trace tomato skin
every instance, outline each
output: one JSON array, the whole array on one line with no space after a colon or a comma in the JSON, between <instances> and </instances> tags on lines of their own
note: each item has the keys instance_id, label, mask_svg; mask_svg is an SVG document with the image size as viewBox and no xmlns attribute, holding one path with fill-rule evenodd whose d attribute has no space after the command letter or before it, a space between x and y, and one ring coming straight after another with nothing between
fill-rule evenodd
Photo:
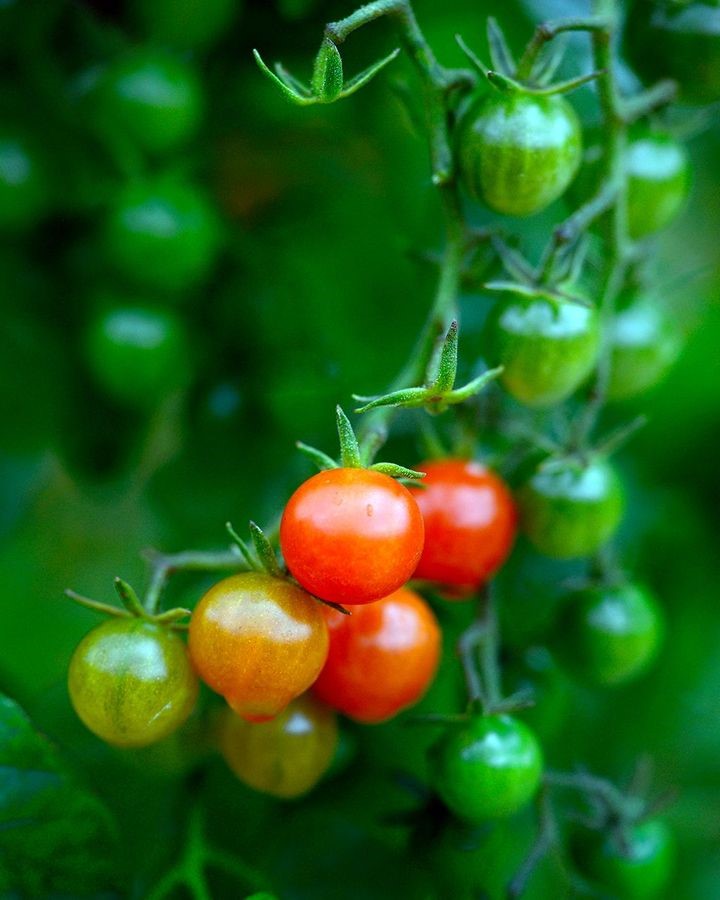
<instances>
[{"instance_id":1,"label":"tomato skin","mask_svg":"<svg viewBox=\"0 0 720 900\"><path fill-rule=\"evenodd\" d=\"M625 584L615 587L598 588L583 592L570 598L563 643L565 659L584 677L593 684L604 686L620 685L631 681L643 673L653 660L661 644L663 625L660 610L655 599L648 590L632 584Z\"/></svg>"},{"instance_id":2,"label":"tomato skin","mask_svg":"<svg viewBox=\"0 0 720 900\"><path fill-rule=\"evenodd\" d=\"M154 405L171 391L185 385L189 375L187 338L182 320L172 312L142 307L120 307L101 312L89 324L85 340L86 357L93 374L101 386L115 399L133 406L144 408Z\"/></svg>"},{"instance_id":3,"label":"tomato skin","mask_svg":"<svg viewBox=\"0 0 720 900\"><path fill-rule=\"evenodd\" d=\"M648 299L639 298L618 311L609 326L607 337L611 347L611 365L607 396L610 401L623 400L638 396L658 384L678 357L682 344L682 339L659 304Z\"/></svg>"},{"instance_id":4,"label":"tomato skin","mask_svg":"<svg viewBox=\"0 0 720 900\"><path fill-rule=\"evenodd\" d=\"M0 133L0 230L20 231L35 224L45 214L48 203L49 177L44 159L29 137L21 132L10 129L3 129Z\"/></svg>"},{"instance_id":5,"label":"tomato skin","mask_svg":"<svg viewBox=\"0 0 720 900\"><path fill-rule=\"evenodd\" d=\"M94 92L95 113L100 127L128 138L140 148L152 154L166 153L180 146L195 134L201 121L203 110L203 95L201 86L194 68L168 52L154 48L137 48L113 61L102 74Z\"/></svg>"},{"instance_id":6,"label":"tomato skin","mask_svg":"<svg viewBox=\"0 0 720 900\"><path fill-rule=\"evenodd\" d=\"M402 586L412 575L422 552L424 536L423 519L414 498L406 488L388 476L371 470L356 468L337 468L320 472L303 483L291 497L283 513L280 530L280 542L283 555L290 572L307 591L325 600L349 605L367 603L386 597Z\"/></svg>"},{"instance_id":7,"label":"tomato skin","mask_svg":"<svg viewBox=\"0 0 720 900\"><path fill-rule=\"evenodd\" d=\"M546 556L557 559L570 559L589 555L597 551L614 533L622 516L624 501L622 487L614 468L606 460L596 459L584 464L570 460L556 460L539 468L517 494L522 529L536 548Z\"/></svg>"},{"instance_id":8,"label":"tomato skin","mask_svg":"<svg viewBox=\"0 0 720 900\"><path fill-rule=\"evenodd\" d=\"M102 740L119 747L141 747L157 742L181 726L193 710L198 692L198 682L189 661L185 645L181 638L163 627L138 618L112 618L98 626L86 635L73 653L69 666L68 687L73 707L86 726Z\"/></svg>"},{"instance_id":9,"label":"tomato skin","mask_svg":"<svg viewBox=\"0 0 720 900\"><path fill-rule=\"evenodd\" d=\"M118 193L109 212L102 235L102 245L108 261L122 274L140 284L162 290L175 291L193 287L206 277L215 260L220 240L219 224L215 210L204 194L189 183L166 181L129 183Z\"/></svg>"},{"instance_id":10,"label":"tomato skin","mask_svg":"<svg viewBox=\"0 0 720 900\"><path fill-rule=\"evenodd\" d=\"M359 722L374 723L385 721L419 700L429 686L437 670L441 647L441 633L433 612L423 598L407 588L401 588L390 596L357 608L350 617L328 607L325 612L330 638L328 659L313 689L316 695L327 704Z\"/></svg>"},{"instance_id":11,"label":"tomato skin","mask_svg":"<svg viewBox=\"0 0 720 900\"><path fill-rule=\"evenodd\" d=\"M423 517L425 532L425 544L414 577L470 592L491 577L507 558L515 537L517 516L510 491L500 477L480 463L461 459L445 459L422 462L417 468L426 473L422 488L412 491Z\"/></svg>"},{"instance_id":12,"label":"tomato skin","mask_svg":"<svg viewBox=\"0 0 720 900\"><path fill-rule=\"evenodd\" d=\"M687 154L682 144L668 136L657 134L648 134L636 138L630 142L625 155L625 169L628 180L628 229L631 237L637 239L659 231L667 225L676 217L683 205L687 195L689 176L689 164Z\"/></svg>"},{"instance_id":13,"label":"tomato skin","mask_svg":"<svg viewBox=\"0 0 720 900\"><path fill-rule=\"evenodd\" d=\"M517 93L492 92L472 107L460 125L459 140L459 161L462 178L469 193L497 212L517 216L528 216L539 212L560 196L572 180L581 162L581 128L574 110L563 97L534 97Z\"/></svg>"},{"instance_id":14,"label":"tomato skin","mask_svg":"<svg viewBox=\"0 0 720 900\"><path fill-rule=\"evenodd\" d=\"M293 700L279 715L268 722L251 723L227 710L220 728L219 741L220 750L229 767L240 780L254 789L276 797L288 799L300 796L311 790L328 770L333 760L338 739L338 729L335 713L310 695L306 694Z\"/></svg>"},{"instance_id":15,"label":"tomato skin","mask_svg":"<svg viewBox=\"0 0 720 900\"><path fill-rule=\"evenodd\" d=\"M599 318L595 309L568 302L558 302L548 298L530 298L517 295L498 301L489 318L488 327L493 361L505 367L500 377L502 385L516 400L530 407L544 407L556 404L569 397L590 374L597 360L600 344Z\"/></svg>"},{"instance_id":16,"label":"tomato skin","mask_svg":"<svg viewBox=\"0 0 720 900\"><path fill-rule=\"evenodd\" d=\"M328 651L328 632L320 604L300 588L287 581L260 572L246 572L225 579L211 587L198 603L191 618L189 633L190 658L202 680L223 696L238 715L251 721L262 721L278 715L292 699L307 690L316 679L326 660Z\"/></svg>"},{"instance_id":17,"label":"tomato skin","mask_svg":"<svg viewBox=\"0 0 720 900\"><path fill-rule=\"evenodd\" d=\"M600 845L592 850L584 861L588 873L601 885L625 900L652 900L663 896L673 870L675 858L674 837L664 820L652 819L632 826L628 832L630 854L625 856L615 840L609 836Z\"/></svg>"},{"instance_id":18,"label":"tomato skin","mask_svg":"<svg viewBox=\"0 0 720 900\"><path fill-rule=\"evenodd\" d=\"M152 4L144 0L131 0L130 7L132 16L145 35L158 42L180 49L193 49L207 46L222 36L236 15L240 5L239 0L153 0Z\"/></svg>"},{"instance_id":19,"label":"tomato skin","mask_svg":"<svg viewBox=\"0 0 720 900\"><path fill-rule=\"evenodd\" d=\"M440 795L450 810L462 819L478 822L512 815L529 802L539 786L543 767L542 750L533 732L520 721L508 715L477 716L467 725L449 730L434 749L435 785Z\"/></svg>"}]
</instances>

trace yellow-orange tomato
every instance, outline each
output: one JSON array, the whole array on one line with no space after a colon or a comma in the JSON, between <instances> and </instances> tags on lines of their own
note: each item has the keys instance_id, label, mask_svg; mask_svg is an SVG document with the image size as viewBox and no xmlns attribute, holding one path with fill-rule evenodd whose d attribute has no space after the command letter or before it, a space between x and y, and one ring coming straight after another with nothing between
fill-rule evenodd
<instances>
[{"instance_id":1,"label":"yellow-orange tomato","mask_svg":"<svg viewBox=\"0 0 720 900\"><path fill-rule=\"evenodd\" d=\"M256 790L282 798L293 798L308 792L320 779L330 766L334 756L338 738L337 722L334 712L309 695L304 695L292 701L282 713L271 721L263 723L249 723L228 710L221 725L219 737L220 750L228 765L241 781Z\"/></svg>"},{"instance_id":2,"label":"yellow-orange tomato","mask_svg":"<svg viewBox=\"0 0 720 900\"><path fill-rule=\"evenodd\" d=\"M286 581L263 573L249 572L227 578L212 587L203 597L193 612L189 633L189 646L192 662L201 678L222 696L238 714L251 721L264 721L279 714L292 699L305 691L315 680L326 660L328 649L328 633L321 605L300 588Z\"/></svg>"},{"instance_id":3,"label":"yellow-orange tomato","mask_svg":"<svg viewBox=\"0 0 720 900\"><path fill-rule=\"evenodd\" d=\"M391 595L374 603L357 607L350 617L331 609L325 609L330 635L330 647L327 661L314 687L316 696L357 721L371 723L383 721L418 701L430 684L437 668L441 646L440 630L433 612L423 598L407 588L402 588Z\"/></svg>"}]
</instances>

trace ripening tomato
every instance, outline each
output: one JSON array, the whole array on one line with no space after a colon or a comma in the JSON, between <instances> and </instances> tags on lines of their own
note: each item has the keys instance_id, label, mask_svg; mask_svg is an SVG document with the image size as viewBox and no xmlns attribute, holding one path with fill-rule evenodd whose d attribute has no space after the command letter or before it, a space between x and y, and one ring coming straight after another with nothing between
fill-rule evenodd
<instances>
[{"instance_id":1,"label":"ripening tomato","mask_svg":"<svg viewBox=\"0 0 720 900\"><path fill-rule=\"evenodd\" d=\"M372 602L393 593L412 576L423 549L424 530L422 517L414 498L406 488L385 474L362 468L337 468L320 472L302 484L291 497L283 513L280 530L280 544L285 561L291 573L307 591L325 600L348 605Z\"/></svg>"},{"instance_id":2,"label":"ripening tomato","mask_svg":"<svg viewBox=\"0 0 720 900\"><path fill-rule=\"evenodd\" d=\"M539 787L543 766L542 751L534 734L526 725L509 715L475 716L468 725L450 729L433 750L436 788L449 809L462 819L478 821L512 815L529 802Z\"/></svg>"},{"instance_id":3,"label":"ripening tomato","mask_svg":"<svg viewBox=\"0 0 720 900\"><path fill-rule=\"evenodd\" d=\"M568 301L558 301L550 297L528 297L513 294L499 298L488 319L488 333L493 361L504 367L500 379L504 388L519 402L532 407L543 407L556 404L566 399L587 379L596 363L600 345L599 317L596 310Z\"/></svg>"},{"instance_id":4,"label":"ripening tomato","mask_svg":"<svg viewBox=\"0 0 720 900\"><path fill-rule=\"evenodd\" d=\"M601 587L582 592L570 599L562 644L563 656L582 677L595 684L606 686L625 684L642 674L655 657L662 639L663 621L660 608L648 589L632 584L623 584L615 587Z\"/></svg>"},{"instance_id":5,"label":"ripening tomato","mask_svg":"<svg viewBox=\"0 0 720 900\"><path fill-rule=\"evenodd\" d=\"M583 859L585 869L597 883L622 900L653 900L664 896L674 867L675 857L674 837L668 825L661 819L651 819L629 827L627 835L628 847L623 847L614 835L610 835Z\"/></svg>"},{"instance_id":6,"label":"ripening tomato","mask_svg":"<svg viewBox=\"0 0 720 900\"><path fill-rule=\"evenodd\" d=\"M68 687L73 707L87 727L106 742L121 747L142 747L161 740L182 725L194 707L198 691L198 683L189 660L184 642L179 636L160 625L138 618L110 618L86 635L73 653L68 672Z\"/></svg>"},{"instance_id":7,"label":"ripening tomato","mask_svg":"<svg viewBox=\"0 0 720 900\"><path fill-rule=\"evenodd\" d=\"M424 599L408 588L401 588L390 596L357 608L349 616L329 608L325 610L330 639L328 659L314 686L314 691L321 700L359 722L372 723L384 721L418 701L427 689L437 670L441 646L441 635L435 616Z\"/></svg>"},{"instance_id":8,"label":"ripening tomato","mask_svg":"<svg viewBox=\"0 0 720 900\"><path fill-rule=\"evenodd\" d=\"M608 460L596 459L585 462L571 459L560 459L547 462L541 466L517 494L522 529L539 552L556 559L569 559L589 555L597 551L614 533L620 521L624 505L624 495L618 476Z\"/></svg>"},{"instance_id":9,"label":"ripening tomato","mask_svg":"<svg viewBox=\"0 0 720 900\"><path fill-rule=\"evenodd\" d=\"M628 180L628 228L630 236L637 239L661 230L675 218L681 209L687 196L689 177L689 165L687 153L682 144L668 135L648 133L636 137L629 143L625 155L625 169Z\"/></svg>"},{"instance_id":10,"label":"ripening tomato","mask_svg":"<svg viewBox=\"0 0 720 900\"><path fill-rule=\"evenodd\" d=\"M471 591L491 577L506 559L512 546L516 530L516 512L510 492L500 477L479 462L457 459L445 459L423 462L417 469L426 473L421 487L412 492L421 511L425 529L425 544L414 577L457 589Z\"/></svg>"},{"instance_id":11,"label":"ripening tomato","mask_svg":"<svg viewBox=\"0 0 720 900\"><path fill-rule=\"evenodd\" d=\"M338 741L338 729L334 712L306 693L295 699L276 717L269 722L251 723L227 710L220 727L219 744L221 752L229 767L240 780L256 790L281 798L294 798L306 793L313 788L331 766Z\"/></svg>"},{"instance_id":12,"label":"ripening tomato","mask_svg":"<svg viewBox=\"0 0 720 900\"><path fill-rule=\"evenodd\" d=\"M241 716L251 721L264 721L280 713L292 699L307 690L316 679L326 660L328 651L328 633L321 605L300 588L287 581L260 572L246 572L226 578L213 586L202 598L193 612L189 633L189 648L192 661L200 677L213 689L224 696L230 706Z\"/></svg>"},{"instance_id":13,"label":"ripening tomato","mask_svg":"<svg viewBox=\"0 0 720 900\"><path fill-rule=\"evenodd\" d=\"M502 93L493 91L482 98L468 113L460 124L459 137L459 161L462 177L469 193L498 212L516 216L527 216L541 211L564 192L576 173L581 161L581 129L577 116L568 101L559 96L541 97L515 92Z\"/></svg>"}]
</instances>

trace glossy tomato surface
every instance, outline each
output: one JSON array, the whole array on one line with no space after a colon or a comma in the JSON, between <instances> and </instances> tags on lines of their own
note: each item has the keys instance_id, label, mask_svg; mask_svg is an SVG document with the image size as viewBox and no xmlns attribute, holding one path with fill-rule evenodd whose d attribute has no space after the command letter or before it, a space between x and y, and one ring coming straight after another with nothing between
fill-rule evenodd
<instances>
[{"instance_id":1,"label":"glossy tomato surface","mask_svg":"<svg viewBox=\"0 0 720 900\"><path fill-rule=\"evenodd\" d=\"M330 639L328 659L313 689L321 700L357 721L371 723L384 721L418 701L428 688L437 670L441 646L441 635L435 616L424 599L408 588L401 588L393 594L376 602L358 607L348 616L329 608L325 610Z\"/></svg>"},{"instance_id":2,"label":"glossy tomato surface","mask_svg":"<svg viewBox=\"0 0 720 900\"><path fill-rule=\"evenodd\" d=\"M416 468L426 473L422 488L412 491L423 517L425 529L425 544L414 577L456 588L472 590L491 577L506 559L512 546L516 530L516 512L510 491L500 477L481 463L458 459L444 459L423 462Z\"/></svg>"},{"instance_id":3,"label":"glossy tomato surface","mask_svg":"<svg viewBox=\"0 0 720 900\"><path fill-rule=\"evenodd\" d=\"M406 488L386 475L362 468L336 468L318 473L302 484L291 497L283 513L280 531L281 549L290 572L307 591L325 600L349 605L372 602L393 593L412 576L423 549L424 531L422 516L414 498Z\"/></svg>"},{"instance_id":4,"label":"glossy tomato surface","mask_svg":"<svg viewBox=\"0 0 720 900\"><path fill-rule=\"evenodd\" d=\"M672 222L681 210L687 195L689 179L689 163L687 153L682 144L668 135L649 133L637 137L629 143L625 157L625 168L628 179L628 227L631 237L638 238L657 232Z\"/></svg>"},{"instance_id":5,"label":"glossy tomato surface","mask_svg":"<svg viewBox=\"0 0 720 900\"><path fill-rule=\"evenodd\" d=\"M450 730L434 750L435 782L438 792L451 811L463 819L478 821L512 815L530 801L539 786L543 765L541 748L533 732L523 723L509 715L476 716L468 725Z\"/></svg>"},{"instance_id":6,"label":"glossy tomato surface","mask_svg":"<svg viewBox=\"0 0 720 900\"><path fill-rule=\"evenodd\" d=\"M675 864L675 844L674 837L667 823L660 819L651 819L630 827L627 834L628 847L623 848L614 836L609 836L588 855L587 870L601 886L624 900L653 900L664 896Z\"/></svg>"},{"instance_id":7,"label":"glossy tomato surface","mask_svg":"<svg viewBox=\"0 0 720 900\"><path fill-rule=\"evenodd\" d=\"M198 682L189 660L184 642L178 635L161 626L136 618L111 618L88 633L78 646L71 659L68 676L69 693L75 710L87 727L106 742L122 747L140 747L159 741L179 727L187 718L194 707L198 691Z\"/></svg>"},{"instance_id":8,"label":"glossy tomato surface","mask_svg":"<svg viewBox=\"0 0 720 900\"><path fill-rule=\"evenodd\" d=\"M309 694L294 699L273 721L261 723L248 722L228 710L221 725L219 743L222 754L230 768L240 780L256 790L281 798L293 798L309 792L328 770L333 760L338 740L338 731L335 713Z\"/></svg>"},{"instance_id":9,"label":"glossy tomato surface","mask_svg":"<svg viewBox=\"0 0 720 900\"><path fill-rule=\"evenodd\" d=\"M320 604L300 588L287 581L259 572L246 572L220 581L206 593L195 608L190 622L189 645L191 659L200 677L213 689L224 696L230 706L247 720L260 721L271 718L281 712L293 698L304 692L315 681L327 658L328 646L327 628Z\"/></svg>"},{"instance_id":10,"label":"glossy tomato surface","mask_svg":"<svg viewBox=\"0 0 720 900\"><path fill-rule=\"evenodd\" d=\"M541 211L564 192L575 175L581 160L581 128L575 112L568 102L560 96L540 97L514 92L503 93L492 91L470 110L460 128L459 158L462 177L470 194L498 212L516 216L527 216Z\"/></svg>"}]
</instances>

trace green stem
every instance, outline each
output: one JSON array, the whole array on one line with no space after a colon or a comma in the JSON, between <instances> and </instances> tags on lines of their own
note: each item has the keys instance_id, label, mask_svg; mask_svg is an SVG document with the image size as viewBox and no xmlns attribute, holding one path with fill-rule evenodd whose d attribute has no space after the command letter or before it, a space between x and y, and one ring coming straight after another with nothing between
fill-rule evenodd
<instances>
[{"instance_id":1,"label":"green stem","mask_svg":"<svg viewBox=\"0 0 720 900\"><path fill-rule=\"evenodd\" d=\"M247 570L248 566L238 551L234 550L211 552L187 551L174 554L163 554L152 550L146 551L144 555L151 567L150 582L144 598L144 608L152 615L156 615L160 610L162 594L171 574L180 570L187 571L210 572L232 570Z\"/></svg>"},{"instance_id":2,"label":"green stem","mask_svg":"<svg viewBox=\"0 0 720 900\"><path fill-rule=\"evenodd\" d=\"M481 611L481 620L484 624L484 635L479 647L480 667L487 698L490 709L500 704L502 699L498 653L499 646L499 630L494 592L491 586L487 586L482 599L483 607Z\"/></svg>"},{"instance_id":3,"label":"green stem","mask_svg":"<svg viewBox=\"0 0 720 900\"><path fill-rule=\"evenodd\" d=\"M608 23L606 18L599 15L588 17L575 17L541 23L537 26L534 34L518 64L515 77L520 81L526 80L530 77L534 65L540 52L546 44L563 32L586 31L592 32L605 29Z\"/></svg>"}]
</instances>

